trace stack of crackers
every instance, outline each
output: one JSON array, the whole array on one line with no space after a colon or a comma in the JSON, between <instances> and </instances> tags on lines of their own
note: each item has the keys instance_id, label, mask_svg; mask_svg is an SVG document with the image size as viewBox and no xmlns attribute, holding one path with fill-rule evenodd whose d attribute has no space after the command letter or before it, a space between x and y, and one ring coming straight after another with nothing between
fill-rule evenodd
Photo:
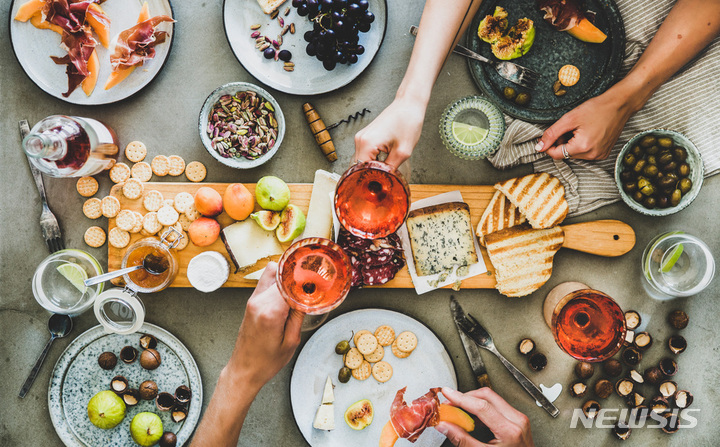
<instances>
[{"instance_id":1,"label":"stack of crackers","mask_svg":"<svg viewBox=\"0 0 720 447\"><path fill-rule=\"evenodd\" d=\"M352 376L358 380L366 380L371 375L380 383L388 382L393 374L393 368L388 362L384 361L385 347L390 346L393 353L397 358L408 358L418 344L417 336L409 331L402 332L396 337L393 328L383 324L372 333L368 330L361 330L354 335L353 339L354 345L344 356L344 365L352 370Z\"/></svg>"},{"instance_id":2,"label":"stack of crackers","mask_svg":"<svg viewBox=\"0 0 720 447\"><path fill-rule=\"evenodd\" d=\"M107 238L111 246L118 248L125 248L130 242L131 234L138 233L144 236L162 234L172 226L179 233L171 233L169 240L174 241L181 233L182 237L175 248L181 250L189 244L186 232L191 222L201 216L194 207L194 198L191 194L184 192L177 194L174 199L164 198L161 193L155 190L145 191L144 183L150 181L153 175L160 176L179 176L184 173L191 182L203 181L207 173L205 166L196 160L186 165L182 157L175 155L168 156L162 155L155 156L149 164L143 161L147 155L147 148L142 142L134 141L126 146L125 155L128 160L134 163L132 167L122 162L116 163L109 171L110 179L115 183L109 195L101 199L93 197L98 191L98 181L92 177L81 177L77 183L77 191L84 197L91 197L83 205L83 213L90 219L106 218L115 220L115 226L111 229ZM106 242L105 230L98 226L91 226L85 233L84 239L87 245L98 248ZM112 194L122 193L128 199L142 199L143 206L149 212L145 214L135 211L121 209L120 201Z\"/></svg>"}]
</instances>

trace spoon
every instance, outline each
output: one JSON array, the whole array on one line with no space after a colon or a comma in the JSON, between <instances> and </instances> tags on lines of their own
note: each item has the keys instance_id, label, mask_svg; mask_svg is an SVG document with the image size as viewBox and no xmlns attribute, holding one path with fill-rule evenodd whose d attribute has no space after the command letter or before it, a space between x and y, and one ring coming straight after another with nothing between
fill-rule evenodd
<instances>
[{"instance_id":1,"label":"spoon","mask_svg":"<svg viewBox=\"0 0 720 447\"><path fill-rule=\"evenodd\" d=\"M36 378L53 341L57 338L63 338L71 332L73 324L71 319L68 315L58 314L54 314L49 318L48 326L51 336L44 349L40 355L25 382L19 394L19 398L24 398L29 391Z\"/></svg>"},{"instance_id":2,"label":"spoon","mask_svg":"<svg viewBox=\"0 0 720 447\"><path fill-rule=\"evenodd\" d=\"M149 273L153 275L159 275L165 272L169 268L169 264L166 258L150 253L144 257L142 263L138 265L103 274L84 280L84 286L89 287L98 284L102 282L116 278L137 270L144 269Z\"/></svg>"}]
</instances>

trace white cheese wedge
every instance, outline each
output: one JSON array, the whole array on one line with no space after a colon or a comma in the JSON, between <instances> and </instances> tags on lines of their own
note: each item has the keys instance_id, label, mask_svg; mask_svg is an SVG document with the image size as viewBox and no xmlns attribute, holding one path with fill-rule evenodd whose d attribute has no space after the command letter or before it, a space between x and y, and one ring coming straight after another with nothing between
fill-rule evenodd
<instances>
[{"instance_id":1,"label":"white cheese wedge","mask_svg":"<svg viewBox=\"0 0 720 447\"><path fill-rule=\"evenodd\" d=\"M215 291L223 285L227 280L229 276L229 264L225 257L220 253L215 251L207 251L200 254L191 259L188 265L187 272L187 277L192 286L199 291L207 293Z\"/></svg>"},{"instance_id":2,"label":"white cheese wedge","mask_svg":"<svg viewBox=\"0 0 720 447\"><path fill-rule=\"evenodd\" d=\"M317 410L313 424L313 428L320 430L332 430L335 428L334 421L334 404L321 404Z\"/></svg>"},{"instance_id":3,"label":"white cheese wedge","mask_svg":"<svg viewBox=\"0 0 720 447\"><path fill-rule=\"evenodd\" d=\"M265 270L265 268L261 269L244 276L244 279L258 281L261 277Z\"/></svg>"},{"instance_id":4,"label":"white cheese wedge","mask_svg":"<svg viewBox=\"0 0 720 447\"><path fill-rule=\"evenodd\" d=\"M274 232L264 230L251 219L242 220L222 229L221 236L236 268L236 272L254 265L260 260L273 256L282 254L284 250L278 241Z\"/></svg>"},{"instance_id":5,"label":"white cheese wedge","mask_svg":"<svg viewBox=\"0 0 720 447\"><path fill-rule=\"evenodd\" d=\"M332 212L333 203L330 197L334 195L335 188L339 179L339 175L322 170L317 170L315 174L313 186L306 221L305 229L302 238L315 237L332 238L333 215Z\"/></svg>"},{"instance_id":6,"label":"white cheese wedge","mask_svg":"<svg viewBox=\"0 0 720 447\"><path fill-rule=\"evenodd\" d=\"M334 403L334 394L333 389L334 387L330 377L328 375L325 385L322 398L322 404L330 404Z\"/></svg>"}]
</instances>

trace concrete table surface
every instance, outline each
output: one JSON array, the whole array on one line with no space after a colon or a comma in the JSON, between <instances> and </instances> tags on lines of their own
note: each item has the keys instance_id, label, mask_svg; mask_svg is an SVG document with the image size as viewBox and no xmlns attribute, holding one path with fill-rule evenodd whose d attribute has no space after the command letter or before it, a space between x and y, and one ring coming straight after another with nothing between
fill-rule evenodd
<instances>
[{"instance_id":1,"label":"concrete table surface","mask_svg":"<svg viewBox=\"0 0 720 447\"><path fill-rule=\"evenodd\" d=\"M0 127L0 351L0 446L61 446L47 412L47 388L51 370L62 351L74 337L97 324L92 311L76 318L72 336L56 341L28 397L19 400L17 394L48 337L46 326L49 315L33 300L30 283L35 268L48 254L38 226L39 199L20 146L17 120L25 118L32 124L53 113L86 116L104 121L116 130L123 146L133 139L145 142L152 154L179 154L187 160L201 160L208 168L207 182L253 182L271 173L289 182L311 182L316 168L342 173L349 164L354 150L353 135L390 103L404 73L414 41L407 29L419 22L423 1L389 1L389 25L383 46L369 69L345 89L311 98L293 96L272 91L287 116L287 135L278 154L264 166L248 171L233 170L216 163L200 144L196 125L198 112L206 96L216 87L230 81L255 81L234 58L223 32L221 0L174 1L176 37L167 64L156 80L136 96L114 105L94 107L71 106L44 93L26 77L7 43L10 0L3 0L0 29L6 43L0 49L0 89L2 109ZM641 285L640 256L647 243L658 233L680 229L703 238L715 255L720 252L716 205L720 199L720 178L709 178L692 206L674 216L653 219L637 214L621 203L605 207L572 222L609 218L620 219L631 225L637 233L637 244L631 252L621 258L603 258L562 249L555 257L553 276L544 287L527 298L509 299L492 290L465 290L455 293L464 307L487 325L501 351L536 383L548 386L560 382L565 388L555 403L562 413L555 420L538 407L494 357L482 353L497 392L530 418L536 446L594 446L614 444L609 428L570 428L571 414L583 401L569 397L567 386L572 379L573 360L557 347L540 314L545 293L562 281L577 280L612 295L624 309L636 309L650 318L648 329L657 340L641 364L645 369L669 353L663 344L671 332L664 319L669 311L680 307L690 314L690 326L682 332L690 347L678 357L680 371L674 378L680 387L693 391L698 425L671 436L652 428L632 430L632 445L718 445L717 411L720 400L720 349L715 341L720 283L717 278L705 292L691 298L662 302L648 298ZM201 369L207 406L220 371L231 352L250 289L228 289L205 295L190 289L172 289L144 298L148 320L172 332L189 348ZM529 165L501 173L485 161L468 162L450 155L441 143L437 128L441 113L449 103L461 97L479 93L470 76L465 59L452 55L440 74L428 108L422 135L412 160L412 183L489 184L531 171ZM449 290L440 290L418 297L413 290L355 290L331 317L356 309L380 307L401 311L427 324L446 345L454 361L462 391L476 387L448 309ZM238 445L246 446L299 446L306 445L292 418L288 393L292 362L263 389L249 413ZM83 232L92 223L81 214L83 199L75 191L74 179L45 179L49 202L62 224L66 246L87 250L106 266L107 246L92 250L83 243ZM329 124L365 107L373 111L368 119L331 131L341 159L329 165L315 145L301 112L301 104L309 98ZM515 349L518 340L530 335L548 358L549 366L541 373L532 373ZM606 409L625 407L618 396L600 402ZM106 175L100 175L100 197L109 190L110 182Z\"/></svg>"}]
</instances>

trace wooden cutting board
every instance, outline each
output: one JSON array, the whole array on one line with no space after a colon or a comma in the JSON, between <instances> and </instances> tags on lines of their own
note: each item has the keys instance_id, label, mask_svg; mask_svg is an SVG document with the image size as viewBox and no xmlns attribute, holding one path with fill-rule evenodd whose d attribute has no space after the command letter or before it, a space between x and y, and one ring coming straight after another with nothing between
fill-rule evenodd
<instances>
[{"instance_id":1,"label":"wooden cutting board","mask_svg":"<svg viewBox=\"0 0 720 447\"><path fill-rule=\"evenodd\" d=\"M609 220L576 224L563 227L566 232L566 240L564 246L578 250L605 256L618 256L627 252L634 246L635 235L631 227L621 222ZM437 185L410 185L411 195L413 201L452 191L459 190L464 200L470 207L472 226L476 228L482 214L495 191L493 186L481 185L471 186ZM223 287L256 287L257 281L243 279L250 271L233 274L234 267L222 242L219 238L215 243L207 247L197 247L191 243L183 250L178 252L179 272L171 287L191 287L186 275L188 264L192 258L203 251L212 250L222 253L229 261L231 268L230 277ZM227 187L225 183L197 183L159 182L144 184L145 190L157 190L167 199L172 199L177 193L185 191L193 194L202 186L212 187L222 195ZM489 273L462 280L462 288L495 288L494 270L488 259L484 247L481 250ZM307 212L313 184L289 184L291 192L291 202ZM110 193L119 199L121 208L146 213L141 199L132 200L124 197L119 188L113 187ZM390 282L378 287L391 288L414 288L406 266ZM127 248L119 249L108 245L108 269L112 271L120 268L122 260ZM217 218L222 228L234 222L230 217L223 213ZM132 234L130 245L143 237L139 234ZM108 231L115 226L115 220L110 218ZM255 184L244 184L254 194ZM253 270L260 269L263 263Z\"/></svg>"}]
</instances>

